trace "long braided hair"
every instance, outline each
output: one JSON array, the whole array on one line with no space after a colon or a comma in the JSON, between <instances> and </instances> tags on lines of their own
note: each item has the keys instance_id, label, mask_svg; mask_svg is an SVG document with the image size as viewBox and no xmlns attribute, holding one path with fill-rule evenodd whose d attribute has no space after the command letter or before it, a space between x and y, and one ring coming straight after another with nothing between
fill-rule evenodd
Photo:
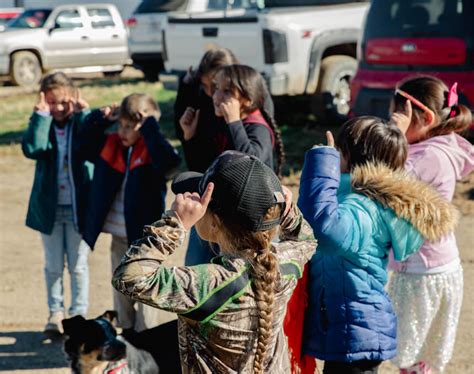
<instances>
[{"instance_id":1,"label":"long braided hair","mask_svg":"<svg viewBox=\"0 0 474 374\"><path fill-rule=\"evenodd\" d=\"M285 159L285 152L281 132L275 120L264 108L265 92L265 83L260 73L249 66L236 64L221 67L216 74L216 79L221 75L227 79L230 90L237 90L241 96L250 101L250 105L242 108L245 114L249 114L259 109L268 125L270 126L273 132L275 140L275 148L277 156L276 170L275 171L278 176L281 177L282 169Z\"/></svg>"},{"instance_id":2,"label":"long braided hair","mask_svg":"<svg viewBox=\"0 0 474 374\"><path fill-rule=\"evenodd\" d=\"M279 265L276 257L271 250L271 240L278 230L278 226L266 231L253 232L249 231L238 224L222 221L221 230L228 248L233 251L234 254L247 260L250 266L249 269L252 281L252 287L255 296L255 300L258 310L258 333L256 345L256 351L253 368L255 373L260 374L264 374L265 362L267 355L267 351L272 339L273 312L275 300L275 286L279 276ZM264 221L276 219L281 213L281 206L276 205L270 208L264 217Z\"/></svg>"}]
</instances>

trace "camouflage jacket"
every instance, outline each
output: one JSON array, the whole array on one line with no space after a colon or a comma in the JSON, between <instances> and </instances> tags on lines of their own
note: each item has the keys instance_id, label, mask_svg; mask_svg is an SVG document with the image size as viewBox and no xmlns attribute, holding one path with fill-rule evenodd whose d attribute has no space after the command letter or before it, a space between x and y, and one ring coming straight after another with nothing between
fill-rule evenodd
<instances>
[{"instance_id":1,"label":"camouflage jacket","mask_svg":"<svg viewBox=\"0 0 474 374\"><path fill-rule=\"evenodd\" d=\"M113 285L117 290L134 299L155 307L178 314L179 344L183 373L252 373L258 333L258 309L256 304L246 261L224 254L213 259L212 263L194 266L167 267L162 264L184 241L186 232L173 212L166 212L160 220L144 229L144 237L132 244L113 276ZM290 373L290 365L287 344L283 331L283 322L287 303L302 273L303 266L313 255L316 245L311 229L294 204L281 225L279 243L272 243L272 249L280 263L280 276L275 289L275 300L273 314L273 333L264 364L266 373Z\"/></svg>"}]
</instances>

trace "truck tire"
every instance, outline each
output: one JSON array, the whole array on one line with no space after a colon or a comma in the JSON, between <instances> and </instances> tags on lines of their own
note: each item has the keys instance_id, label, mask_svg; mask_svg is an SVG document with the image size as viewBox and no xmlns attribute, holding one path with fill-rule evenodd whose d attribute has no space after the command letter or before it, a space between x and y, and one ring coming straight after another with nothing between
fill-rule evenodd
<instances>
[{"instance_id":1,"label":"truck tire","mask_svg":"<svg viewBox=\"0 0 474 374\"><path fill-rule=\"evenodd\" d=\"M343 122L347 117L349 111L350 89L349 83L356 72L357 66L357 62L354 58L344 55L335 55L324 58L321 64L320 77L317 89L315 93L311 98L311 109L318 119L324 121Z\"/></svg>"},{"instance_id":2,"label":"truck tire","mask_svg":"<svg viewBox=\"0 0 474 374\"><path fill-rule=\"evenodd\" d=\"M10 77L13 84L19 86L26 87L30 87L38 84L41 79L42 75L42 70L40 62L37 56L33 52L27 51L21 51L13 54L11 61Z\"/></svg>"}]
</instances>

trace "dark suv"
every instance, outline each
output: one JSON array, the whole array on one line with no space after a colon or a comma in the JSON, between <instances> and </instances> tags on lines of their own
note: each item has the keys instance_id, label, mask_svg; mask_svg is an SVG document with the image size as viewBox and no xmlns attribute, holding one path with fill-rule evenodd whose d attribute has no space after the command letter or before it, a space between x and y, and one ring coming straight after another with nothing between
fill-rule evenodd
<instances>
[{"instance_id":1,"label":"dark suv","mask_svg":"<svg viewBox=\"0 0 474 374\"><path fill-rule=\"evenodd\" d=\"M449 86L455 82L459 83L460 102L474 109L474 0L373 0L367 16L365 27L359 52L359 68L351 84L352 111L355 115L370 114L388 118L389 103L395 86L400 80L415 74L427 74L437 76Z\"/></svg>"}]
</instances>

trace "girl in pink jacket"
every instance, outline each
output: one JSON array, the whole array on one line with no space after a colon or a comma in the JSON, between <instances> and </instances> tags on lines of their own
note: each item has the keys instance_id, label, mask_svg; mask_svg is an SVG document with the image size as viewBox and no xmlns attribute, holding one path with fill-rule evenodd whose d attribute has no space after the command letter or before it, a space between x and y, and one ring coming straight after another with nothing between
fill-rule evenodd
<instances>
[{"instance_id":1,"label":"girl in pink jacket","mask_svg":"<svg viewBox=\"0 0 474 374\"><path fill-rule=\"evenodd\" d=\"M400 369L400 373L431 373L432 370L442 372L452 355L463 295L463 274L454 231L437 242L426 241L418 252L412 255L405 262L391 262L394 273L390 283L389 290L398 319L397 344L397 356L393 361ZM468 108L458 103L457 82L449 89L442 81L433 77L416 77L403 82L395 91L392 120L405 132L409 145L409 150L406 168L423 181L430 184L450 202L453 198L456 182L474 170L474 148L468 141L457 134L468 128L472 122L472 115Z\"/></svg>"}]
</instances>

